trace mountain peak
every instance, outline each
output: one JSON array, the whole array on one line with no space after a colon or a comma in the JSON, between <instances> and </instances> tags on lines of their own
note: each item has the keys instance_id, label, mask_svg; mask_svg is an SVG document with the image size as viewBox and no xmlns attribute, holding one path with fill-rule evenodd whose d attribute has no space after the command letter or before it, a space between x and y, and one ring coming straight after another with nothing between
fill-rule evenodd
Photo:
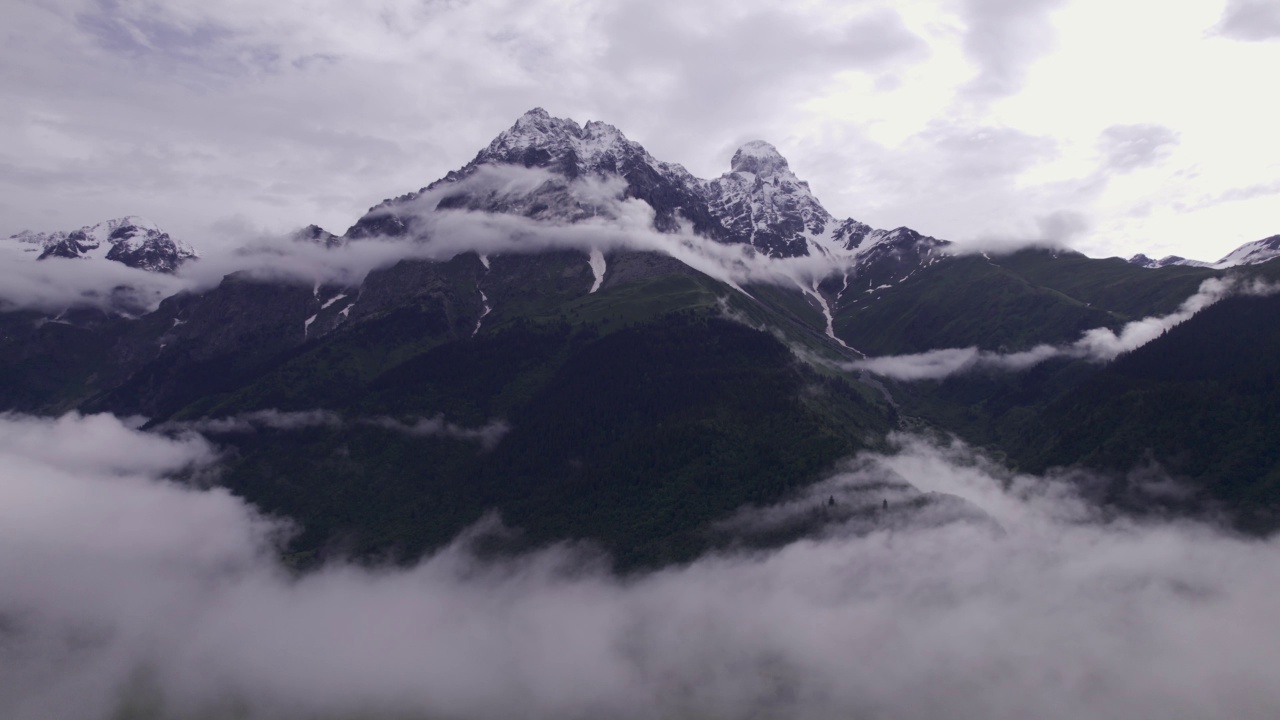
<instances>
[{"instance_id":1,"label":"mountain peak","mask_svg":"<svg viewBox=\"0 0 1280 720\"><path fill-rule=\"evenodd\" d=\"M172 273L185 261L198 258L199 254L185 242L174 240L151 221L137 216L122 216L68 232L36 233L26 231L10 237L20 242L39 245L42 251L38 259L57 258L104 258L136 268L155 272Z\"/></svg>"},{"instance_id":2,"label":"mountain peak","mask_svg":"<svg viewBox=\"0 0 1280 720\"><path fill-rule=\"evenodd\" d=\"M761 140L753 140L742 145L734 154L731 161L731 171L736 172L746 172L759 175L770 175L790 171L789 165L787 161L772 144Z\"/></svg>"}]
</instances>

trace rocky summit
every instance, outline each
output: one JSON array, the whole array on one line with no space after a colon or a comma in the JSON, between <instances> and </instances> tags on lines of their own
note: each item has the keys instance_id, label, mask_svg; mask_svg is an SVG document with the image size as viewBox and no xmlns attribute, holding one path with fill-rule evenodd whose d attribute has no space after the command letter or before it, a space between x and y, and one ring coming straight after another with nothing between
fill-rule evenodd
<instances>
[{"instance_id":1,"label":"rocky summit","mask_svg":"<svg viewBox=\"0 0 1280 720\"><path fill-rule=\"evenodd\" d=\"M187 243L174 239L151 222L137 216L125 216L86 226L74 231L49 233L26 231L11 236L10 240L30 245L31 252L39 252L38 259L60 258L77 259L104 259L151 272L173 273L185 262L199 257L198 252Z\"/></svg>"},{"instance_id":2,"label":"rocky summit","mask_svg":"<svg viewBox=\"0 0 1280 720\"><path fill-rule=\"evenodd\" d=\"M639 199L654 209L653 230L665 233L688 232L725 243L749 245L769 257L833 256L855 262L859 256L885 256L889 249L876 247L883 242L892 242L896 255L903 255L903 244L918 243L920 257L949 244L906 229L878 230L852 219L838 220L828 212L773 145L759 140L746 143L733 154L728 172L712 180L699 179L679 164L659 160L612 125L592 120L583 125L534 108L499 135L467 165L418 191L378 204L347 231L347 239L425 234L423 213L453 209L516 214L540 220L570 223L609 214L609 204L601 201L600 187L616 192L615 200Z\"/></svg>"}]
</instances>

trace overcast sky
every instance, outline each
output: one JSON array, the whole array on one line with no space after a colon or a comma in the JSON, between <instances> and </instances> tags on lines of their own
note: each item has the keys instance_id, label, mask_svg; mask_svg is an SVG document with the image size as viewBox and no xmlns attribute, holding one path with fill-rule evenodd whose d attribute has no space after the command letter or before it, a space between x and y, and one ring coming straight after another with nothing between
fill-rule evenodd
<instances>
[{"instance_id":1,"label":"overcast sky","mask_svg":"<svg viewBox=\"0 0 1280 720\"><path fill-rule=\"evenodd\" d=\"M1213 261L1240 244L1280 232L1280 142L1276 139L1272 84L1280 59L1280 4L1270 0L809 0L804 2L648 0L379 0L373 1L5 0L0 15L0 231L71 229L116 215L140 214L199 246L250 230L283 231L313 222L340 233L374 203L423 186L463 164L525 110L540 105L556 116L613 123L659 158L681 163L701 178L720 175L738 144L758 137L776 144L831 212L883 227L906 225L947 240L1056 238L1094 256L1172 253Z\"/></svg>"}]
</instances>

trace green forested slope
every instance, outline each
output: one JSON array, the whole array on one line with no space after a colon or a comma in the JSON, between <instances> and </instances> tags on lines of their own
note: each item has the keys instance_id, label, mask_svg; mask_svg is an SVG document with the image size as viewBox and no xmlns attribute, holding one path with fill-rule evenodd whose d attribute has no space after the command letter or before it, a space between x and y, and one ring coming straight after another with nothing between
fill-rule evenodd
<instances>
[{"instance_id":1,"label":"green forested slope","mask_svg":"<svg viewBox=\"0 0 1280 720\"><path fill-rule=\"evenodd\" d=\"M1116 259L1096 260L1074 253L1057 253L1045 250L1026 250L1006 256L963 255L926 267L894 287L871 291L850 289L837 304L835 328L838 335L857 349L873 355L915 353L937 348L977 346L988 350L1020 350L1042 343L1061 343L1075 340L1086 330L1097 327L1116 327L1143 316L1170 312L1196 291L1201 281L1219 272L1196 268L1143 269Z\"/></svg>"},{"instance_id":2,"label":"green forested slope","mask_svg":"<svg viewBox=\"0 0 1280 720\"><path fill-rule=\"evenodd\" d=\"M565 325L521 326L424 353L374 379L350 404L336 409L352 419L378 412L407 417L445 412L448 420L473 427L485 418L501 417L512 425L509 434L490 452L473 442L443 437L412 437L369 426L274 432L227 438L238 450L226 480L234 490L269 511L297 518L306 529L293 548L306 554L332 547L362 555L384 553L408 557L447 541L488 510L497 510L532 543L582 537L601 543L624 567L685 559L705 547L704 526L745 503L774 501L811 480L841 457L877 442L893 424L892 412L842 382L818 376L797 361L775 337L732 322L685 313L668 315L605 335ZM520 357L519 363L499 363L501 372L492 372L496 357Z\"/></svg>"}]
</instances>

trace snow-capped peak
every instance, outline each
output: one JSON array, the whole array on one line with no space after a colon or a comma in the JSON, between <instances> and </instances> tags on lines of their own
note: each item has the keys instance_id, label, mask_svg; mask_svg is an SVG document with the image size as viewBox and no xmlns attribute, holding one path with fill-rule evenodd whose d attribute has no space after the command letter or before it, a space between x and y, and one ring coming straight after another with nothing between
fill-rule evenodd
<instances>
[{"instance_id":1,"label":"snow-capped peak","mask_svg":"<svg viewBox=\"0 0 1280 720\"><path fill-rule=\"evenodd\" d=\"M539 220L573 222L592 217L609 216L608 203L602 203L598 191L584 193L580 180L609 181L609 192L646 201L655 211L654 228L667 233L691 223L695 232L723 238L723 227L708 214L702 184L680 165L657 161L640 144L630 140L614 126L594 120L581 126L571 119L553 117L540 107L523 114L511 127L501 133L467 165L417 192L378 205L346 232L348 240L376 236L421 236L424 230L412 201L426 191L447 191L436 208L519 214ZM517 197L503 188L499 192L475 179L485 170L513 166L550 171L526 192Z\"/></svg>"},{"instance_id":2,"label":"snow-capped peak","mask_svg":"<svg viewBox=\"0 0 1280 720\"><path fill-rule=\"evenodd\" d=\"M1280 256L1280 234L1244 244L1227 255L1212 266L1219 268L1225 268L1239 265L1258 264Z\"/></svg>"},{"instance_id":3,"label":"snow-capped peak","mask_svg":"<svg viewBox=\"0 0 1280 720\"><path fill-rule=\"evenodd\" d=\"M765 253L775 257L789 257L827 251L834 219L811 192L808 184L795 176L785 158L769 143L757 140L746 143L737 150L731 159L731 171L705 184L713 213L717 215L732 234L742 238Z\"/></svg>"},{"instance_id":4,"label":"snow-capped peak","mask_svg":"<svg viewBox=\"0 0 1280 720\"><path fill-rule=\"evenodd\" d=\"M1240 265L1258 264L1280 256L1280 234L1243 244L1216 262L1212 263L1188 259L1172 255L1155 260L1144 254L1139 254L1129 258L1128 262L1145 268L1158 268L1172 265L1224 269Z\"/></svg>"},{"instance_id":5,"label":"snow-capped peak","mask_svg":"<svg viewBox=\"0 0 1280 720\"><path fill-rule=\"evenodd\" d=\"M11 240L41 246L40 260L57 257L84 259L97 258L115 261L136 268L157 272L173 272L185 261L199 257L198 252L187 243L173 239L152 222L138 216L125 216L82 227L78 230L67 232L38 233L26 231L11 236Z\"/></svg>"},{"instance_id":6,"label":"snow-capped peak","mask_svg":"<svg viewBox=\"0 0 1280 720\"><path fill-rule=\"evenodd\" d=\"M581 125L570 119L554 117L540 107L524 113L465 166L419 191L376 205L346 233L347 240L378 236L424 237L430 232L419 199L425 191L436 192L438 199L425 212L459 210L520 215L534 220L563 223L606 217L616 208L611 199L640 200L654 209L653 229L663 232L689 231L720 242L748 244L772 258L814 255L829 257L848 265L893 260L894 266L933 262L943 255L946 243L902 229L891 231L875 230L855 220L837 221L814 196L807 182L798 178L775 146L760 139L745 143L731 156L730 171L713 180L699 180L678 164L659 161L613 126L596 120ZM539 171L527 175L511 166ZM509 182L513 176L530 182Z\"/></svg>"},{"instance_id":7,"label":"snow-capped peak","mask_svg":"<svg viewBox=\"0 0 1280 720\"><path fill-rule=\"evenodd\" d=\"M1172 266L1211 267L1211 263L1187 259L1180 256L1172 255L1165 256L1157 260L1150 257L1144 254L1136 254L1127 261L1131 264L1150 269Z\"/></svg>"},{"instance_id":8,"label":"snow-capped peak","mask_svg":"<svg viewBox=\"0 0 1280 720\"><path fill-rule=\"evenodd\" d=\"M761 140L754 140L746 143L739 148L732 157L731 164L731 172L742 172L760 175L776 175L784 173L790 174L790 168L787 161L772 144Z\"/></svg>"},{"instance_id":9,"label":"snow-capped peak","mask_svg":"<svg viewBox=\"0 0 1280 720\"><path fill-rule=\"evenodd\" d=\"M545 167L559 172L572 179L580 176L617 173L628 160L640 161L652 166L660 165L639 144L629 140L614 126L598 121L589 121L583 127L571 119L554 117L541 108L534 108L520 117L512 127L497 136L461 174L466 174L469 168L485 164L516 164L528 167Z\"/></svg>"}]
</instances>

